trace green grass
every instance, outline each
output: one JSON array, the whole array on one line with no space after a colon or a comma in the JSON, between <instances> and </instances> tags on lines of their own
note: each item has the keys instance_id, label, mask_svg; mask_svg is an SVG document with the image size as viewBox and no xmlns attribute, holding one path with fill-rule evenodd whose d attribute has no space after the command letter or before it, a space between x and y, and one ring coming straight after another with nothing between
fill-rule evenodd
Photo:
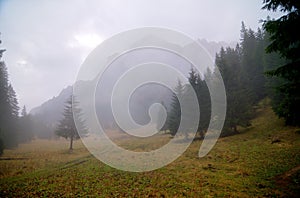
<instances>
[{"instance_id":1,"label":"green grass","mask_svg":"<svg viewBox=\"0 0 300 198\"><path fill-rule=\"evenodd\" d=\"M29 144L25 144L14 150L6 151L3 157L25 157L30 159L22 160L0 160L0 195L7 197L77 197L81 196L108 197L270 197L295 196L299 189L299 171L288 179L288 185L281 187L276 184L278 176L295 167L300 165L300 139L299 128L285 127L282 120L277 118L268 105L261 104L257 112L257 118L253 120L250 128L242 129L240 134L233 136L219 139L216 145L208 155L202 158L197 157L201 141L194 141L187 151L175 161L167 166L151 172L135 173L120 171L110 167L102 163L89 154L80 141L76 142L74 151L71 155L67 153L68 141L47 141L37 140ZM117 143L125 145L132 150L141 151L146 148L154 148L168 141L169 137L164 134L149 141L145 140L128 145L128 139ZM277 143L271 143L274 138L279 139Z\"/></svg>"}]
</instances>

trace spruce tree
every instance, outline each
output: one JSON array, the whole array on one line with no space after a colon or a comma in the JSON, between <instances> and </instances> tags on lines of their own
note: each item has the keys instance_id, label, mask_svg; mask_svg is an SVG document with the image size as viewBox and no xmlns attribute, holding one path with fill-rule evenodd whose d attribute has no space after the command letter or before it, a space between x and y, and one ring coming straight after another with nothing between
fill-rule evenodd
<instances>
[{"instance_id":1,"label":"spruce tree","mask_svg":"<svg viewBox=\"0 0 300 198\"><path fill-rule=\"evenodd\" d=\"M1 147L3 150L6 144L7 143L5 143L8 138L8 134L9 126L8 124L10 111L10 107L8 97L8 76L7 69L5 63L1 59L5 50L1 49L0 50L0 140L2 143L2 147ZM1 39L0 42L1 44Z\"/></svg>"},{"instance_id":2,"label":"spruce tree","mask_svg":"<svg viewBox=\"0 0 300 198\"><path fill-rule=\"evenodd\" d=\"M75 110L78 115L81 113L81 109L77 108L76 102L75 100L72 104L72 94L71 97L66 101L63 114L63 118L59 121L59 123L55 132L57 136L60 136L65 138L66 139L70 139L70 143L69 150L71 153L73 149L73 141L79 139L80 137L75 124L75 120L73 114L73 110L74 112ZM84 122L82 119L78 119L77 121L76 119L77 126L80 127L80 131L82 135L86 134L87 132L86 128L85 127Z\"/></svg>"},{"instance_id":3,"label":"spruce tree","mask_svg":"<svg viewBox=\"0 0 300 198\"><path fill-rule=\"evenodd\" d=\"M184 90L184 86L183 86L181 81L179 79L177 85L174 89L174 93L173 91L170 107L170 111L168 112L168 116L167 125L171 135L174 136L178 130L181 120L181 109L180 105L179 100L178 98L182 98L183 96Z\"/></svg>"},{"instance_id":4,"label":"spruce tree","mask_svg":"<svg viewBox=\"0 0 300 198\"><path fill-rule=\"evenodd\" d=\"M275 95L276 101L273 105L273 109L278 116L285 119L286 124L291 125L300 125L300 71L299 67L300 63L300 33L299 28L295 28L300 24L300 11L299 13L300 4L296 1L274 0L264 0L264 9L275 11L278 10L285 13L281 17L275 20L267 20L264 24L264 28L269 34L270 43L266 49L268 53L277 52L281 55L281 57L287 60L287 63L278 66L277 68L267 72L268 75L281 78L281 83L277 85Z\"/></svg>"},{"instance_id":5,"label":"spruce tree","mask_svg":"<svg viewBox=\"0 0 300 198\"><path fill-rule=\"evenodd\" d=\"M18 116L18 103L16 98L16 94L13 89L13 88L9 83L7 68L5 64L1 59L3 55L4 49L0 49L0 113L0 139L1 139L3 143L5 148L9 148L17 146L18 142L17 136Z\"/></svg>"},{"instance_id":6,"label":"spruce tree","mask_svg":"<svg viewBox=\"0 0 300 198\"><path fill-rule=\"evenodd\" d=\"M206 73L204 74L203 81L199 76L198 81L196 91L197 92L198 100L200 107L200 117L198 131L199 132L201 137L204 137L204 135L206 132L208 128L209 123L211 118L211 104L210 95L206 82L210 77L211 79L211 70L207 69Z\"/></svg>"},{"instance_id":7,"label":"spruce tree","mask_svg":"<svg viewBox=\"0 0 300 198\"><path fill-rule=\"evenodd\" d=\"M227 110L225 122L224 126L224 130L221 134L224 136L238 133L237 126L250 126L250 121L252 109L251 104L249 100L250 93L245 86L241 64L241 58L240 47L237 45L236 49L228 48L225 50L222 48L220 52L216 57L216 64L222 76L224 83L226 91L227 101Z\"/></svg>"},{"instance_id":8,"label":"spruce tree","mask_svg":"<svg viewBox=\"0 0 300 198\"><path fill-rule=\"evenodd\" d=\"M208 69L202 80L199 74L192 66L190 73L189 71L189 75L188 79L190 83L196 94L199 106L200 112L200 118L197 131L200 136L200 138L203 138L209 124L211 114L210 109L211 111L210 97L207 85L206 86L205 78L210 76L210 70ZM188 93L184 95L190 95L188 94L190 90L187 87L186 92ZM189 99L187 98L185 97L185 99Z\"/></svg>"},{"instance_id":9,"label":"spruce tree","mask_svg":"<svg viewBox=\"0 0 300 198\"><path fill-rule=\"evenodd\" d=\"M241 70L245 86L249 92L250 101L253 106L266 96L265 87L264 88L265 82L264 70L263 61L264 50L263 41L263 32L259 29L255 33L251 28L247 29L244 23L242 21L241 36L240 52L241 58L241 66L242 70Z\"/></svg>"},{"instance_id":10,"label":"spruce tree","mask_svg":"<svg viewBox=\"0 0 300 198\"><path fill-rule=\"evenodd\" d=\"M10 127L9 128L8 121L8 116L10 111L9 106L7 90L8 92L8 77L7 70L6 66L4 62L0 60L0 136L1 148L0 152L2 153L5 146L7 142L8 138L8 131ZM0 57L2 57L2 55L3 51L0 51Z\"/></svg>"},{"instance_id":11,"label":"spruce tree","mask_svg":"<svg viewBox=\"0 0 300 198\"><path fill-rule=\"evenodd\" d=\"M19 111L20 107L19 109L17 98L16 93L13 88L11 84L9 84L8 89L8 97L11 109L11 114L13 118L14 119L18 119L19 115Z\"/></svg>"},{"instance_id":12,"label":"spruce tree","mask_svg":"<svg viewBox=\"0 0 300 198\"><path fill-rule=\"evenodd\" d=\"M27 116L27 113L26 106L24 105L21 112L21 116L23 117Z\"/></svg>"}]
</instances>

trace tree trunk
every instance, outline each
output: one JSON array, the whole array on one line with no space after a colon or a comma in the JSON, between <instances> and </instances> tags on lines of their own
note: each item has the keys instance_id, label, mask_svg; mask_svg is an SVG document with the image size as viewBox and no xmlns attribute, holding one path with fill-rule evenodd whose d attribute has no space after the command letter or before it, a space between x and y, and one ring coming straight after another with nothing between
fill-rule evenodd
<instances>
[{"instance_id":1,"label":"tree trunk","mask_svg":"<svg viewBox=\"0 0 300 198\"><path fill-rule=\"evenodd\" d=\"M73 136L71 136L70 139L70 146L69 151L72 152L73 148Z\"/></svg>"}]
</instances>

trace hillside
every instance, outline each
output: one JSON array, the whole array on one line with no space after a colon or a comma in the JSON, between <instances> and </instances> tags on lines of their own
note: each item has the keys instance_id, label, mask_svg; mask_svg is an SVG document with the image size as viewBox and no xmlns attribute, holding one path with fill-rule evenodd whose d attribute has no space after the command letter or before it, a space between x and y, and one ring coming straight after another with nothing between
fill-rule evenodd
<instances>
[{"instance_id":1,"label":"hillside","mask_svg":"<svg viewBox=\"0 0 300 198\"><path fill-rule=\"evenodd\" d=\"M54 124L61 118L64 107L64 105L66 101L70 96L72 92L72 86L68 86L62 90L58 96L56 96L49 100L45 102L41 105L32 109L30 112L31 115L38 118L44 122Z\"/></svg>"},{"instance_id":2,"label":"hillside","mask_svg":"<svg viewBox=\"0 0 300 198\"><path fill-rule=\"evenodd\" d=\"M175 161L167 166L158 170L144 173L133 173L120 171L109 167L99 161L89 154L80 142L75 142L74 154L67 154L68 141L35 141L31 144L25 144L16 150L6 151L2 159L7 158L25 157L27 159L11 160L0 160L1 173L0 194L13 197L38 196L54 197L63 196L91 196L114 197L297 197L299 193L300 173L299 169L300 159L300 139L299 128L283 126L283 121L275 116L266 100L257 107L256 118L252 120L252 126L241 130L240 134L233 136L219 139L216 145L208 155L199 159L197 155L201 141L195 141L183 155ZM134 143L127 140L118 143L131 149L138 151L143 150L144 146L152 143L154 147L168 141L169 137L165 135L160 135L152 141L141 141ZM35 150L36 146L40 146L40 150Z\"/></svg>"},{"instance_id":3,"label":"hillside","mask_svg":"<svg viewBox=\"0 0 300 198\"><path fill-rule=\"evenodd\" d=\"M112 114L110 107L110 97L113 86L124 70L126 71L126 65L130 65L131 61L137 59L145 60L149 59L149 54L146 55L142 53L140 54L135 54L136 58L128 57L116 64L116 67L110 68L107 73L107 77L101 85L97 87L96 101L97 113L101 120L102 124L106 127L114 126ZM131 113L136 122L143 124L149 122L150 118L148 114L148 109L151 104L162 102L167 106L170 102L171 91L164 87L155 85L150 86L142 86L133 96L130 101ZM46 132L52 134L56 125L61 118L64 107L64 104L72 92L72 86L68 86L61 91L59 95L55 96L47 101L43 102L40 106L33 108L30 112L34 119L45 124L50 129ZM220 51L221 47L234 47L235 43L218 42L208 41L204 39L198 39L199 44L206 48L211 57L214 58L216 53ZM168 60L170 65L177 65L188 75L191 65L178 64L179 60L174 60L173 56L168 57L166 54L159 54L162 52L150 52L157 56L158 56L158 62L163 62ZM87 82L80 82L85 86ZM47 134L47 137L52 135Z\"/></svg>"}]
</instances>

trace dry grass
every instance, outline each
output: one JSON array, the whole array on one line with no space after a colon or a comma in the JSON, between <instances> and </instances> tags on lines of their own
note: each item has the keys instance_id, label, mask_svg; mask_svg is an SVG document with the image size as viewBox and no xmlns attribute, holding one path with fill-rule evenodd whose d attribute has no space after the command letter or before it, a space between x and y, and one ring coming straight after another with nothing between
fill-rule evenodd
<instances>
[{"instance_id":1,"label":"dry grass","mask_svg":"<svg viewBox=\"0 0 300 198\"><path fill-rule=\"evenodd\" d=\"M68 141L64 139L58 140L33 140L32 142L24 144L20 144L17 149L9 150L5 150L4 155L0 159L7 158L16 159L18 160L0 160L0 178L15 176L30 172L39 170L45 168L54 167L67 162L80 158L89 154L85 147L83 145L81 141L75 141L74 146L74 151L71 155L68 150Z\"/></svg>"},{"instance_id":2,"label":"dry grass","mask_svg":"<svg viewBox=\"0 0 300 198\"><path fill-rule=\"evenodd\" d=\"M242 130L241 134L230 137L219 139L216 145L208 155L202 158L197 157L201 141L193 142L187 151L180 157L169 165L158 170L141 173L133 173L120 171L112 168L91 157L80 141L76 141L74 151L71 155L67 153L68 142L64 140L52 141L36 140L29 144L25 144L14 150L5 151L4 157L28 157L28 160L0 160L1 175L0 188L0 194L10 197L57 197L61 196L66 197L94 196L99 197L269 197L296 196L299 191L299 178L293 177L288 184L288 188L282 188L276 185L276 179L280 175L300 164L300 136L298 128L285 127L282 120L277 119L268 106L261 106L257 113L257 118L253 120L252 127ZM139 151L154 149L169 141L169 135L158 135L148 139L137 139L117 138L117 143L132 150ZM272 144L274 137L281 141Z\"/></svg>"}]
</instances>

